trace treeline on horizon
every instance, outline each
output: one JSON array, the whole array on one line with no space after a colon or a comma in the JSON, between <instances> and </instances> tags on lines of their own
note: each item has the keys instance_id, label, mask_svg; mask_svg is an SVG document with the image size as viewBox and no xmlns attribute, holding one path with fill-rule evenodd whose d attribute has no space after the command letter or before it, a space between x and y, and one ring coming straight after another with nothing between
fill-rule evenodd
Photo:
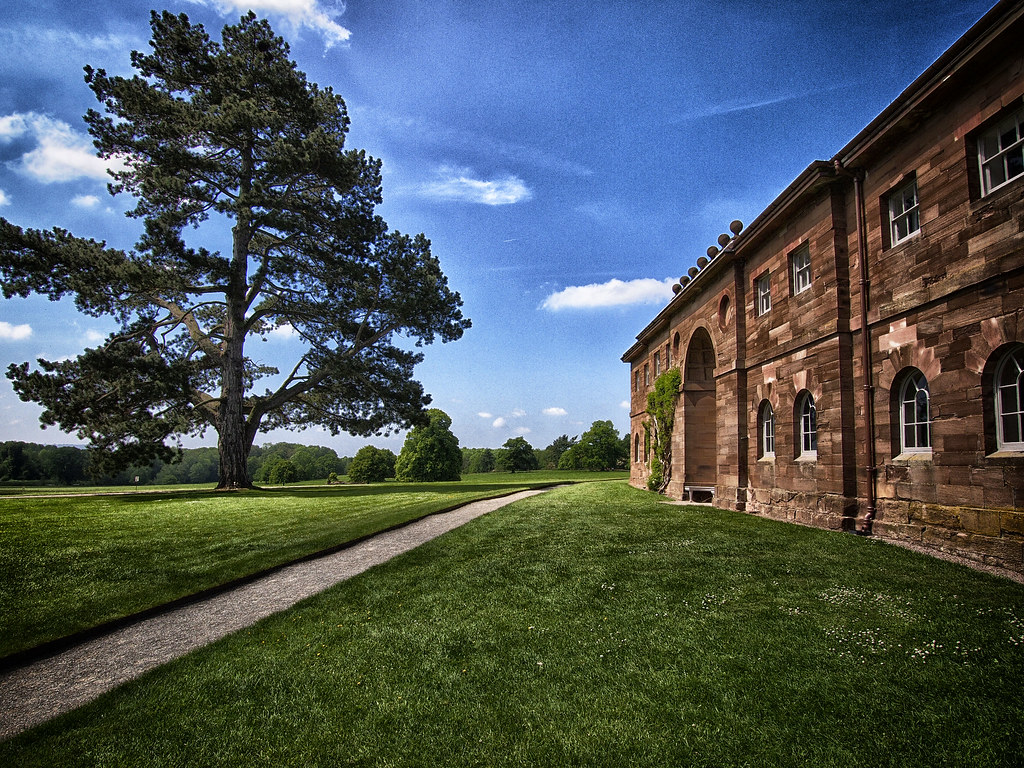
<instances>
[{"instance_id":1,"label":"treeline on horizon","mask_svg":"<svg viewBox=\"0 0 1024 768\"><path fill-rule=\"evenodd\" d=\"M130 467L114 475L95 476L90 472L88 451L83 447L47 445L18 441L0 442L0 484L20 484L50 486L99 485L160 485L216 483L218 479L218 450L214 447L186 448L181 451L180 461L168 462L158 460L147 466ZM347 473L353 457L338 456L335 450L325 447L282 442L253 446L249 458L249 470L254 482L275 484L306 481L326 482L329 478L341 480ZM524 447L531 451L535 461L519 462L514 468L520 471L535 469L575 469L599 471L626 467L629 447L628 436L620 439L610 422L597 422L581 438L562 435L544 449L535 449L527 443ZM510 470L509 448L462 448L462 474L475 474Z\"/></svg>"}]
</instances>

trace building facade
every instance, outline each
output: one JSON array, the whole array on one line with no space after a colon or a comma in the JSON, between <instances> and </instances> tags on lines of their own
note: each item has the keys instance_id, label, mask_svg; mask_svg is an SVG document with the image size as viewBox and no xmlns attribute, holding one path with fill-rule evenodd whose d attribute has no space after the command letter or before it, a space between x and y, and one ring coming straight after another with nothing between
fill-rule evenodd
<instances>
[{"instance_id":1,"label":"building facade","mask_svg":"<svg viewBox=\"0 0 1024 768\"><path fill-rule=\"evenodd\" d=\"M1000 2L830 161L815 161L745 229L738 221L677 285L674 296L622 358L631 368L632 484L647 487L652 446L646 400L661 372L677 366L682 372L665 493L677 498L711 498L717 506L826 528L852 530L912 542L1024 572L1024 44L1024 2Z\"/></svg>"}]
</instances>

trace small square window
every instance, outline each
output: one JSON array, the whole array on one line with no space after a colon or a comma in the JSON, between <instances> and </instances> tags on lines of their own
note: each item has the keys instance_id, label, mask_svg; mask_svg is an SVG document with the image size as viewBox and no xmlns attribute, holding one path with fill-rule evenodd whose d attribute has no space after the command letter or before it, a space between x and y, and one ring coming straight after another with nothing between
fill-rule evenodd
<instances>
[{"instance_id":1,"label":"small square window","mask_svg":"<svg viewBox=\"0 0 1024 768\"><path fill-rule=\"evenodd\" d=\"M982 196L986 195L1024 174L1024 108L1021 108L978 136L977 143Z\"/></svg>"},{"instance_id":2,"label":"small square window","mask_svg":"<svg viewBox=\"0 0 1024 768\"><path fill-rule=\"evenodd\" d=\"M793 295L798 294L810 288L812 280L809 247L805 244L792 253L790 257L791 273L791 286Z\"/></svg>"},{"instance_id":3,"label":"small square window","mask_svg":"<svg viewBox=\"0 0 1024 768\"><path fill-rule=\"evenodd\" d=\"M766 273L755 280L756 313L758 316L766 314L771 308L771 299L769 274Z\"/></svg>"},{"instance_id":4,"label":"small square window","mask_svg":"<svg viewBox=\"0 0 1024 768\"><path fill-rule=\"evenodd\" d=\"M920 230L920 220L917 182L915 177L896 190L889 198L890 230L891 244L894 246L909 238Z\"/></svg>"}]
</instances>

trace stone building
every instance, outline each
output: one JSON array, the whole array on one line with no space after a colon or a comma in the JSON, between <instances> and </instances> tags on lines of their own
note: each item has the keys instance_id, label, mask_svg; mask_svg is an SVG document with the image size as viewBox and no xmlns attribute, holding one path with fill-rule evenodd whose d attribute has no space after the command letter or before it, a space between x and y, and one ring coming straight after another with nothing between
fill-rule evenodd
<instances>
[{"instance_id":1,"label":"stone building","mask_svg":"<svg viewBox=\"0 0 1024 768\"><path fill-rule=\"evenodd\" d=\"M737 222L675 287L675 295L622 357L631 367L632 484L647 486L651 453L647 396L668 366L680 367L682 378L675 418L667 495L713 501L717 506L817 526L908 540L1018 571L1024 570L1024 51L1024 2L1000 2L831 160L813 162L746 228Z\"/></svg>"}]
</instances>

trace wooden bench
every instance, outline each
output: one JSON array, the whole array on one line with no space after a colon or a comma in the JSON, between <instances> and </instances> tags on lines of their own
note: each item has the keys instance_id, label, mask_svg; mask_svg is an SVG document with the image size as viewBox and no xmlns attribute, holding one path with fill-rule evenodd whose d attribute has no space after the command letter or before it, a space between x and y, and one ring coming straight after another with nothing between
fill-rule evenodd
<instances>
[{"instance_id":1,"label":"wooden bench","mask_svg":"<svg viewBox=\"0 0 1024 768\"><path fill-rule=\"evenodd\" d=\"M685 500L696 503L710 503L714 500L715 486L694 485L684 485ZM693 497L697 494L698 498Z\"/></svg>"}]
</instances>

